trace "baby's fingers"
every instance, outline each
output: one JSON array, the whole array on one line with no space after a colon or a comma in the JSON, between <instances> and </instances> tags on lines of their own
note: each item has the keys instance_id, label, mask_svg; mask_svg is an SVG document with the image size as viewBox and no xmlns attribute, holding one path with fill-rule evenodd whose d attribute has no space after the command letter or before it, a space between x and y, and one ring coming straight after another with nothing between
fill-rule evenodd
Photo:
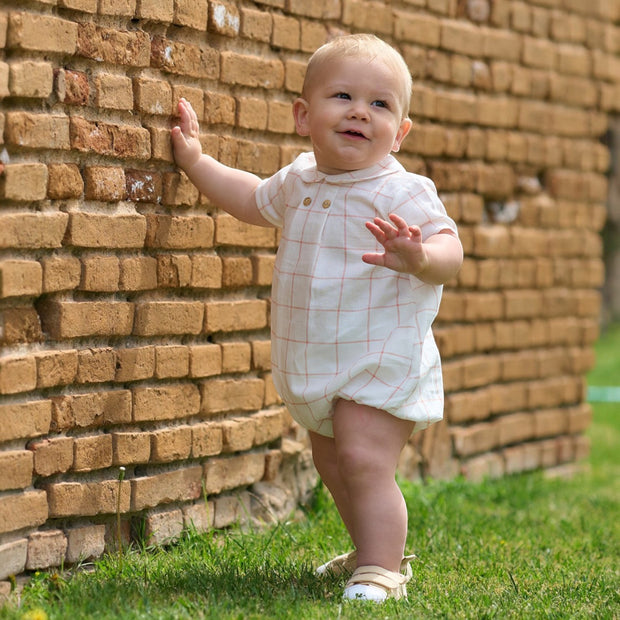
<instances>
[{"instance_id":1,"label":"baby's fingers","mask_svg":"<svg viewBox=\"0 0 620 620\"><path fill-rule=\"evenodd\" d=\"M192 137L198 137L199 133L199 125L197 116L191 104L185 99L181 98L178 104L178 110L180 118L180 128L183 133Z\"/></svg>"}]
</instances>

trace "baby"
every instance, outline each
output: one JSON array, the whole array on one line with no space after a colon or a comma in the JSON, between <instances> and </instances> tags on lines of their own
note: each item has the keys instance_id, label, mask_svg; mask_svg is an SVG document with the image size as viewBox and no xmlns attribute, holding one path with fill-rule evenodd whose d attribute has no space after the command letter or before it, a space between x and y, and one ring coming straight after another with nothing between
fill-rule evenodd
<instances>
[{"instance_id":1,"label":"baby","mask_svg":"<svg viewBox=\"0 0 620 620\"><path fill-rule=\"evenodd\" d=\"M321 566L316 572L351 573L343 598L379 601L405 596L412 556L404 556L407 531L407 508L395 478L399 456L411 434L443 418L443 391L439 354L430 329L439 307L443 283L455 276L464 258L454 222L448 217L431 180L405 171L390 152L397 151L413 125L408 117L412 81L405 61L392 47L372 35L351 35L338 38L316 50L309 62L301 96L292 103L297 134L311 138L312 153L306 153L268 179L228 167L201 153L198 120L188 101L179 101L180 125L171 129L175 161L207 199L246 223L283 228L274 271L272 294L272 369L274 383L292 416L308 430L316 469L329 490L356 549Z\"/></svg>"}]
</instances>

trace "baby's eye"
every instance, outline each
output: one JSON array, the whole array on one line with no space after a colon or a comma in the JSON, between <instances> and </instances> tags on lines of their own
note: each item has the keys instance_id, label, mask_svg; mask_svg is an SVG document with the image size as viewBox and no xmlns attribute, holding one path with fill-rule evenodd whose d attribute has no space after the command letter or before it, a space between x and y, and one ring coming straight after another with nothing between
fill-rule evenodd
<instances>
[{"instance_id":1,"label":"baby's eye","mask_svg":"<svg viewBox=\"0 0 620 620\"><path fill-rule=\"evenodd\" d=\"M341 99L343 99L350 100L351 98L349 94L344 92L338 92L340 93L336 93L335 97Z\"/></svg>"},{"instance_id":2,"label":"baby's eye","mask_svg":"<svg viewBox=\"0 0 620 620\"><path fill-rule=\"evenodd\" d=\"M383 100L374 100L371 105L375 106L376 107L389 108L389 106L387 102Z\"/></svg>"}]
</instances>

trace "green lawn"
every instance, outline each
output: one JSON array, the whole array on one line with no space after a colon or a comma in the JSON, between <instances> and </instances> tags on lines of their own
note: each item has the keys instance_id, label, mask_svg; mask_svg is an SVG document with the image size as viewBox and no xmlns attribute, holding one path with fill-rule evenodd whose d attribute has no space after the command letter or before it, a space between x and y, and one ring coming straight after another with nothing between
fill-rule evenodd
<instances>
[{"instance_id":1,"label":"green lawn","mask_svg":"<svg viewBox=\"0 0 620 620\"><path fill-rule=\"evenodd\" d=\"M259 619L268 618L328 619L389 618L619 618L620 498L620 404L595 404L590 467L573 479L552 479L539 472L475 484L461 480L423 484L402 483L410 511L410 549L418 555L407 601L390 601L383 606L340 602L343 579L318 580L312 567L347 548L347 538L331 502L322 490L303 519L266 530L200 535L188 532L178 544L166 550L132 551L122 557L108 556L86 570L65 576L41 574L34 577L22 594L19 608L15 602L0 609L0 619L165 618ZM620 379L620 326L606 332L597 347L597 366L589 378L591 385L612 385Z\"/></svg>"}]
</instances>

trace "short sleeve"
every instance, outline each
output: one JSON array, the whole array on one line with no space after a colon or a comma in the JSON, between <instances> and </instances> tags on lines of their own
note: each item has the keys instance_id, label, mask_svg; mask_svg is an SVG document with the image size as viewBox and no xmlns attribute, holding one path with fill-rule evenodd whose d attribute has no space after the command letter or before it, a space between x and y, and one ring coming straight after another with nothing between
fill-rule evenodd
<instances>
[{"instance_id":1,"label":"short sleeve","mask_svg":"<svg viewBox=\"0 0 620 620\"><path fill-rule=\"evenodd\" d=\"M292 165L283 168L271 177L261 181L257 187L255 193L255 197L258 210L264 218L275 226L282 227L284 219L284 214L287 202L287 179Z\"/></svg>"}]
</instances>

